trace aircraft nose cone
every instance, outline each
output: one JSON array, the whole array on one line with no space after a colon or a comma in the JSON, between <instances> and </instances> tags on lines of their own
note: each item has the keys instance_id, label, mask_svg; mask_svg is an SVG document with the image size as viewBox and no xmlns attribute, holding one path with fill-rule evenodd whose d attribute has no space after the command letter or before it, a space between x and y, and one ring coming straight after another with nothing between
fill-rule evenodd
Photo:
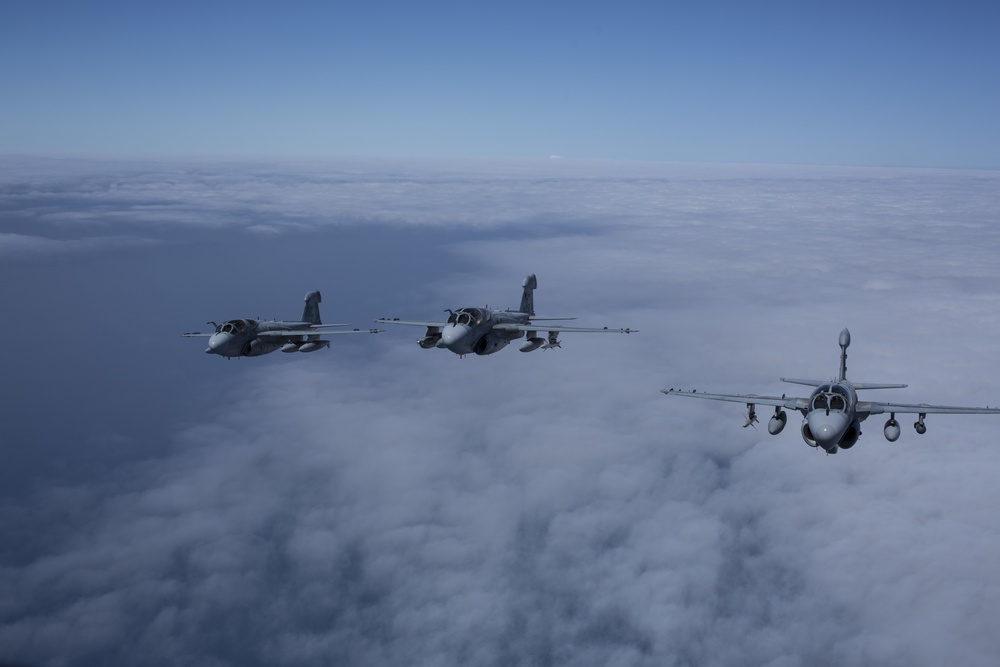
<instances>
[{"instance_id":1,"label":"aircraft nose cone","mask_svg":"<svg viewBox=\"0 0 1000 667\"><path fill-rule=\"evenodd\" d=\"M446 347L451 347L457 344L465 338L469 334L469 329L466 325L451 324L443 328L441 335L441 340Z\"/></svg>"},{"instance_id":2,"label":"aircraft nose cone","mask_svg":"<svg viewBox=\"0 0 1000 667\"><path fill-rule=\"evenodd\" d=\"M230 334L222 333L217 333L209 338L207 353L221 354L223 351L229 344L232 338Z\"/></svg>"},{"instance_id":3,"label":"aircraft nose cone","mask_svg":"<svg viewBox=\"0 0 1000 667\"><path fill-rule=\"evenodd\" d=\"M828 451L835 449L849 426L847 416L843 413L832 411L828 414L821 410L815 410L808 415L807 420L810 431L817 444Z\"/></svg>"}]
</instances>

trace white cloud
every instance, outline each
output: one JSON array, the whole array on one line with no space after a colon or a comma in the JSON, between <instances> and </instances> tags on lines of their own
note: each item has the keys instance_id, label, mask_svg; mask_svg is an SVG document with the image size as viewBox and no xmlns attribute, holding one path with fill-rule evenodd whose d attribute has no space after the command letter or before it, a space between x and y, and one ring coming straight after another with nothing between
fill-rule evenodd
<instances>
[{"instance_id":1,"label":"white cloud","mask_svg":"<svg viewBox=\"0 0 1000 667\"><path fill-rule=\"evenodd\" d=\"M729 391L780 392L779 375L828 375L837 369L837 333L849 325L854 335L848 371L858 380L911 382L894 398L976 405L997 400L997 232L989 223L998 202L994 175L945 172L726 166L586 165L555 177L500 166L456 178L410 165L383 176L346 174L342 202L354 218L463 229L448 246L455 263L430 276L411 312L379 313L384 295L367 291L375 315L425 317L462 304L516 305L522 275L538 273L537 307L548 314L580 316L579 324L638 326L639 335L565 335L563 350L457 360L440 350L420 351L409 328L380 334L355 359L345 346L305 358L263 359L228 365L206 357L202 375L178 378L157 392L207 390L215 417L178 416L167 454L69 488L39 489L24 511L53 536L34 552L0 568L0 642L14 658L48 663L309 664L557 662L579 664L991 664L1000 648L991 624L1000 609L1000 578L989 558L1000 546L992 526L998 456L991 417L938 417L923 437L909 430L897 444L885 443L874 417L856 448L829 458L805 447L794 422L778 437L740 428L739 408L664 397L657 390L670 385ZM283 273L296 258L240 256L219 267L253 264L264 282L268 258ZM399 275L399 289L412 289L413 275ZM370 290L362 275L353 289Z\"/></svg>"}]
</instances>

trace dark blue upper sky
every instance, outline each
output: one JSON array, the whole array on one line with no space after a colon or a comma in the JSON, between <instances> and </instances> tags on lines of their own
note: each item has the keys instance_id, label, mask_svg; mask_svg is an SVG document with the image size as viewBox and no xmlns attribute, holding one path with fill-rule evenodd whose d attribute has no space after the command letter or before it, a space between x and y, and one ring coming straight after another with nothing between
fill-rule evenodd
<instances>
[{"instance_id":1,"label":"dark blue upper sky","mask_svg":"<svg viewBox=\"0 0 1000 667\"><path fill-rule=\"evenodd\" d=\"M457 3L85 3L5 2L0 27L0 90L0 152L241 155L541 157L930 166L1000 168L1000 137L994 121L1000 114L1000 7L989 3L855 2L823 3Z\"/></svg>"}]
</instances>

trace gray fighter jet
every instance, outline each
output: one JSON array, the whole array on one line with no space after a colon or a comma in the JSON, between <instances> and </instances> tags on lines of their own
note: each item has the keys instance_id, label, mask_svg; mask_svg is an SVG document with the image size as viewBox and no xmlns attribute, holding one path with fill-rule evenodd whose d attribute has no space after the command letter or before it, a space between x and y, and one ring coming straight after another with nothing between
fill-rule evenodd
<instances>
[{"instance_id":1,"label":"gray fighter jet","mask_svg":"<svg viewBox=\"0 0 1000 667\"><path fill-rule=\"evenodd\" d=\"M227 321L220 325L213 322L208 323L216 327L213 333L194 332L181 334L185 337L209 337L206 353L215 354L229 358L261 356L278 350L288 353L297 352L312 352L330 346L330 341L322 340L321 336L340 334L369 334L380 333L379 329L328 331L327 329L350 326L349 324L322 324L319 311L321 296L319 290L305 294L305 305L301 321L264 321L253 319L236 319Z\"/></svg>"},{"instance_id":2,"label":"gray fighter jet","mask_svg":"<svg viewBox=\"0 0 1000 667\"><path fill-rule=\"evenodd\" d=\"M705 399L745 403L748 411L743 428L758 422L755 407L759 404L775 407L775 411L768 424L768 432L773 435L780 433L787 422L787 416L783 409L797 410L804 415L800 435L809 446L821 448L831 455L841 449L850 449L861 435L860 424L871 415L889 412L890 416L884 426L884 436L890 443L900 438L900 426L895 417L895 413L910 413L919 415L913 426L919 435L927 432L924 421L926 414L1000 414L1000 408L978 408L865 401L858 400L857 390L905 388L907 384L856 383L846 380L847 347L850 343L850 332L846 328L840 333L839 342L841 350L839 377L830 381L780 378L784 382L816 387L808 398L793 398L768 396L716 394L668 389L661 393Z\"/></svg>"},{"instance_id":3,"label":"gray fighter jet","mask_svg":"<svg viewBox=\"0 0 1000 667\"><path fill-rule=\"evenodd\" d=\"M576 319L571 317L535 317L533 291L537 286L536 276L532 274L524 278L521 302L518 310L492 310L488 308L465 307L455 311L445 309L450 314L446 321L414 321L384 318L375 321L380 324L395 324L427 327L426 333L416 341L423 349L438 348L447 349L460 356L468 354L487 355L497 352L514 340L526 337L526 341L518 348L523 352L561 347L558 334L572 332L633 333L638 330L626 328L591 328L569 327L537 323ZM547 333L546 337L539 336L540 332Z\"/></svg>"}]
</instances>

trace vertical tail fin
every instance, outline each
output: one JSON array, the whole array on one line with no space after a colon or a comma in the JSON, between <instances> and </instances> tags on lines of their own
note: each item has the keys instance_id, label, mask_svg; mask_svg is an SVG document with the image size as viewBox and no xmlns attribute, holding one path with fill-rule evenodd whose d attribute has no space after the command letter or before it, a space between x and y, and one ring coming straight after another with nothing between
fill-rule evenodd
<instances>
[{"instance_id":1,"label":"vertical tail fin","mask_svg":"<svg viewBox=\"0 0 1000 667\"><path fill-rule=\"evenodd\" d=\"M850 331L846 328L840 333L839 340L839 345L841 349L839 376L838 380L842 382L846 380L847 366L847 348L850 344Z\"/></svg>"},{"instance_id":2,"label":"vertical tail fin","mask_svg":"<svg viewBox=\"0 0 1000 667\"><path fill-rule=\"evenodd\" d=\"M311 291L305 295L305 305L301 321L313 324L321 324L319 305L321 301L321 295L319 291Z\"/></svg>"},{"instance_id":3,"label":"vertical tail fin","mask_svg":"<svg viewBox=\"0 0 1000 667\"><path fill-rule=\"evenodd\" d=\"M522 284L523 290L519 312L526 313L529 315L534 315L533 290L537 288L537 280L534 274L527 275Z\"/></svg>"}]
</instances>

